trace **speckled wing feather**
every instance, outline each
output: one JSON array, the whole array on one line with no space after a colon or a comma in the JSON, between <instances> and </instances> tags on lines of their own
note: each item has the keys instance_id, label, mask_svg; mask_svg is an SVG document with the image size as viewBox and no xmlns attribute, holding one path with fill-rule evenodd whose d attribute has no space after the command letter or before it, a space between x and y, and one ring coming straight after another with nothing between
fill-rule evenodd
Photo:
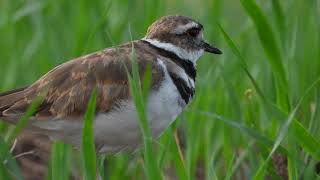
<instances>
[{"instance_id":1,"label":"speckled wing feather","mask_svg":"<svg viewBox=\"0 0 320 180\"><path fill-rule=\"evenodd\" d=\"M157 89L164 76L163 69L157 64L157 60L154 54L147 52L145 44L138 41L122 45L117 48L111 48L72 60L61 65L55 68L41 78L29 87L7 93L0 95L0 118L8 121L14 123L22 116L34 99L38 96L42 97L43 101L32 118L36 120L47 120L56 117L69 117L69 118L82 116L86 110L88 101L93 90L96 86L98 92L97 103L97 112L107 112L114 108L118 108L119 102L130 98L130 94L126 68L131 72L132 48L133 44L141 78L143 77L147 65L150 64L152 69L152 89Z\"/></svg>"}]
</instances>

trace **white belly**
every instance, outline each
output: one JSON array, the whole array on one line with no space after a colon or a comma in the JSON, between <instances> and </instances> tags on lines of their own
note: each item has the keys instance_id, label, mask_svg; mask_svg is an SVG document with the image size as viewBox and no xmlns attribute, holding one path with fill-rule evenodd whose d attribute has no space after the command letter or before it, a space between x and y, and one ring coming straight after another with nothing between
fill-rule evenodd
<instances>
[{"instance_id":1,"label":"white belly","mask_svg":"<svg viewBox=\"0 0 320 180\"><path fill-rule=\"evenodd\" d=\"M127 149L133 149L141 144L141 132L137 115L133 101L123 102L121 110L107 113L102 113L97 116L95 120L95 135L97 144L100 152L116 152ZM163 82L162 86L156 91L152 91L148 100L147 112L149 124L153 137L158 137L182 111L185 104L170 78L166 78Z\"/></svg>"}]
</instances>

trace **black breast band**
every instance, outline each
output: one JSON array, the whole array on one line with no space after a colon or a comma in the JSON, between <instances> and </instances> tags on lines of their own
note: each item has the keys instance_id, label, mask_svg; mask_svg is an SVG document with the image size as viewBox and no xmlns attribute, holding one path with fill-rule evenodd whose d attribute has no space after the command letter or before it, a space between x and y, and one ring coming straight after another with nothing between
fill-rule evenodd
<instances>
[{"instance_id":1,"label":"black breast band","mask_svg":"<svg viewBox=\"0 0 320 180\"><path fill-rule=\"evenodd\" d=\"M185 71L188 76L193 79L194 83L195 82L196 74L196 69L192 61L185 59L183 59L178 56L174 53L155 46L149 42L144 40L141 41L145 43L146 43L151 47L156 50L159 55L166 57L171 60ZM193 96L195 91L196 90L192 87L188 86L188 82L187 82L176 74L171 72L169 72L169 74L171 78L178 90L180 95L185 102L187 104Z\"/></svg>"}]
</instances>

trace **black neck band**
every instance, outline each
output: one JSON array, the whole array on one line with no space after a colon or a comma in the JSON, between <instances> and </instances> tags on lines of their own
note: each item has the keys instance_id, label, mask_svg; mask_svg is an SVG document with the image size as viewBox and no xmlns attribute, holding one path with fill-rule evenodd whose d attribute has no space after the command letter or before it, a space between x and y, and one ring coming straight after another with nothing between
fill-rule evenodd
<instances>
[{"instance_id":1,"label":"black neck band","mask_svg":"<svg viewBox=\"0 0 320 180\"><path fill-rule=\"evenodd\" d=\"M196 76L196 69L192 61L189 61L191 60L181 58L174 53L163 49L156 46L145 40L142 40L142 42L146 43L157 51L160 55L168 58L178 65L179 66L184 69L187 74L194 80L195 80Z\"/></svg>"}]
</instances>

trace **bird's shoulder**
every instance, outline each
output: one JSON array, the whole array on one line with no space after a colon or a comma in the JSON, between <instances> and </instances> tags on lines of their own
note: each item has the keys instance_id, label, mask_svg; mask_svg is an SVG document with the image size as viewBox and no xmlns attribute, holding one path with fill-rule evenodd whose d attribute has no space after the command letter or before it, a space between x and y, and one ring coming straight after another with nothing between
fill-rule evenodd
<instances>
[{"instance_id":1,"label":"bird's shoulder","mask_svg":"<svg viewBox=\"0 0 320 180\"><path fill-rule=\"evenodd\" d=\"M46 74L33 84L21 91L6 95L0 98L0 108L2 112L2 116L14 116L18 114L23 114L34 99L39 96L43 97L43 102L38 108L34 117L37 119L45 119L53 117L79 116L85 113L89 99L94 88L96 88L98 93L97 102L97 111L106 112L117 106L118 102L130 99L130 91L127 72L131 73L132 69L132 61L136 61L141 80L146 72L147 66L151 66L151 88L156 90L164 79L164 72L162 67L158 64L156 55L152 52L147 50L144 44L137 41L129 43L116 47L110 48L74 59L58 66ZM5 98L10 97L11 99Z\"/></svg>"}]
</instances>

